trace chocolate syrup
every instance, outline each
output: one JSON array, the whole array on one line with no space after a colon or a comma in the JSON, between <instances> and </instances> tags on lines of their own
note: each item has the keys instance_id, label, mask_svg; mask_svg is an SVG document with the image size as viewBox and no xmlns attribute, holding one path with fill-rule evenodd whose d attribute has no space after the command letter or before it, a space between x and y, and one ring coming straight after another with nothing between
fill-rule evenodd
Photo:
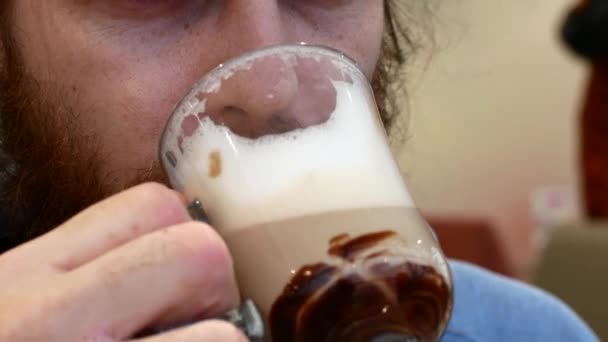
<instances>
[{"instance_id":1,"label":"chocolate syrup","mask_svg":"<svg viewBox=\"0 0 608 342\"><path fill-rule=\"evenodd\" d=\"M331 239L328 254L343 261L336 266L322 263L303 266L293 277L273 305L269 319L273 342L331 342L338 341L359 342L382 341L436 341L449 314L451 303L450 288L444 277L432 267L407 261L399 262L386 262L392 255L388 249L382 249L382 243L389 239L398 239L397 233L390 231L385 231L352 238L344 234Z\"/></svg>"}]
</instances>

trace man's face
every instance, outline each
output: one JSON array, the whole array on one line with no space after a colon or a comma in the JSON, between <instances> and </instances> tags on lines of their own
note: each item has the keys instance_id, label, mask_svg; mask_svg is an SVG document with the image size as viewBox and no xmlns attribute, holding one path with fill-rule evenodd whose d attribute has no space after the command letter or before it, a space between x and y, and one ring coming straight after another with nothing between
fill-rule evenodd
<instances>
[{"instance_id":1,"label":"man's face","mask_svg":"<svg viewBox=\"0 0 608 342\"><path fill-rule=\"evenodd\" d=\"M276 44L302 42L325 45L344 51L360 63L370 79L380 54L383 28L383 4L380 0L46 0L16 0L14 10L15 37L25 70L41 85L40 96L49 96L44 103L67 110L48 111L54 115L73 115L62 120L71 120L82 143L92 145L80 150L97 154L96 172L102 185L108 193L118 190L155 168L159 136L172 108L197 80L217 65L248 50Z\"/></svg>"},{"instance_id":2,"label":"man's face","mask_svg":"<svg viewBox=\"0 0 608 342\"><path fill-rule=\"evenodd\" d=\"M271 45L302 42L327 46L343 51L355 59L371 80L380 54L384 25L383 0L11 0L2 4L9 4L8 27L0 35L11 34L2 39L5 57L0 59L0 163L0 210L0 251L4 242L10 246L44 233L88 205L125 188L144 181L164 181L157 158L158 139L172 109L198 79L219 64L246 51Z\"/></svg>"}]
</instances>

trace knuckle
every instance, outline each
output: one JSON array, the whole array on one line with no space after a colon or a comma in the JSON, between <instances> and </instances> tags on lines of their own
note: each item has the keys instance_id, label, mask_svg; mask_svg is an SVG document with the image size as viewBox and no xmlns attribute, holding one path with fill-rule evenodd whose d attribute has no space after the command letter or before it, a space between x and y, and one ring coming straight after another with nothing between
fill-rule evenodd
<instances>
[{"instance_id":1,"label":"knuckle","mask_svg":"<svg viewBox=\"0 0 608 342\"><path fill-rule=\"evenodd\" d=\"M129 201L135 203L140 202L139 206L145 205L144 210L150 219L162 225L169 225L184 222L190 220L183 198L176 192L158 183L147 183L134 187Z\"/></svg>"},{"instance_id":2,"label":"knuckle","mask_svg":"<svg viewBox=\"0 0 608 342\"><path fill-rule=\"evenodd\" d=\"M232 269L232 260L230 254L226 245L217 232L208 225L198 222L189 222L175 227L170 237L169 243L176 248L175 252L182 261L191 266L197 269L205 268Z\"/></svg>"},{"instance_id":3,"label":"knuckle","mask_svg":"<svg viewBox=\"0 0 608 342\"><path fill-rule=\"evenodd\" d=\"M214 305L224 308L238 303L238 292L234 275L232 259L227 247L221 237L208 225L196 222L190 222L173 228L166 242L178 260L179 267L183 269L182 288L190 289L195 293L214 293L217 301ZM206 302L212 298L205 298Z\"/></svg>"}]
</instances>

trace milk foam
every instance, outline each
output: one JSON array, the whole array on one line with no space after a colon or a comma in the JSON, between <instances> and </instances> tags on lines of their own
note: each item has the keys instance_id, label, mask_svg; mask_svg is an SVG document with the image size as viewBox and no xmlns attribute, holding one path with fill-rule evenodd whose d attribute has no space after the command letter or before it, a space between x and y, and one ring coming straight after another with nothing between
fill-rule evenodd
<instances>
[{"instance_id":1,"label":"milk foam","mask_svg":"<svg viewBox=\"0 0 608 342\"><path fill-rule=\"evenodd\" d=\"M179 156L172 182L178 185L189 199L199 198L214 225L223 232L295 217L347 209L399 206L414 207L413 202L404 184L385 139L383 130L374 118L376 111L374 102L362 81L354 79L353 83L339 81L334 83L337 93L337 106L330 119L321 125L256 139L245 138L234 134L225 126L217 125L208 117L203 119L197 132L183 141L183 156ZM221 174L214 178L209 173L212 154L221 156ZM203 101L190 108L193 113L205 111Z\"/></svg>"}]
</instances>

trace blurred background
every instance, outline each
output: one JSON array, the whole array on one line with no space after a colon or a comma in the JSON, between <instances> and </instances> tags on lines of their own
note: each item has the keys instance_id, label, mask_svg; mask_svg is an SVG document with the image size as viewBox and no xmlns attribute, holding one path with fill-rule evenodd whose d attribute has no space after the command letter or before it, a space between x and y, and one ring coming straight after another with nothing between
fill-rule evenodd
<instances>
[{"instance_id":1,"label":"blurred background","mask_svg":"<svg viewBox=\"0 0 608 342\"><path fill-rule=\"evenodd\" d=\"M585 170L583 142L590 133L582 129L583 117L589 114L589 89L595 70L593 60L575 55L560 35L567 16L579 3L574 0L465 0L441 2L434 11L435 45L430 53L419 58L410 72L408 84L409 131L399 158L417 204L436 230L447 255L478 264L502 274L538 285L567 301L608 341L608 335L601 316L608 310L608 300L602 292L608 285L602 260L608 260L608 224L604 226L601 213L592 213L585 184L599 191L603 190L587 179L590 175ZM596 96L607 104L607 92ZM608 141L608 131L595 136ZM608 158L608 149L598 151ZM604 177L608 185L608 168Z\"/></svg>"}]
</instances>

